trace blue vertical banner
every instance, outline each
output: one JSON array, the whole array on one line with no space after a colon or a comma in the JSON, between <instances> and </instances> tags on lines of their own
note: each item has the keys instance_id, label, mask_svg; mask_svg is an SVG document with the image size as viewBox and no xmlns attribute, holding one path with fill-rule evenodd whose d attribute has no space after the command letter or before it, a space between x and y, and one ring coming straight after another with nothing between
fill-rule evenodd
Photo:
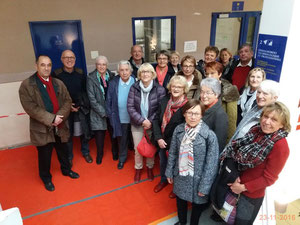
<instances>
[{"instance_id":1,"label":"blue vertical banner","mask_svg":"<svg viewBox=\"0 0 300 225\"><path fill-rule=\"evenodd\" d=\"M286 47L287 37L283 36L269 35L263 34L259 34L257 49L256 54L255 66L260 67L264 69L266 73L266 78L269 79L279 82L280 78L283 61Z\"/></svg>"},{"instance_id":2,"label":"blue vertical banner","mask_svg":"<svg viewBox=\"0 0 300 225\"><path fill-rule=\"evenodd\" d=\"M232 11L243 11L244 7L244 2L242 1L233 1L232 4Z\"/></svg>"}]
</instances>

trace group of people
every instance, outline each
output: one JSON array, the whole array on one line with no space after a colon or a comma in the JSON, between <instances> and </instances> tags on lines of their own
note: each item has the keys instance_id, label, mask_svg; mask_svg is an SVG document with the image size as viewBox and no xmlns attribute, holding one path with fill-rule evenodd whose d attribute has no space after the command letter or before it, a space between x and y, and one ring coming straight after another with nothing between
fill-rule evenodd
<instances>
[{"instance_id":1,"label":"group of people","mask_svg":"<svg viewBox=\"0 0 300 225\"><path fill-rule=\"evenodd\" d=\"M214 46L209 46L205 49L204 60L196 61L195 57L186 54L181 60L178 52L159 51L156 55L156 64L145 63L142 46L135 45L131 49L131 59L119 61L116 75L108 69L108 59L104 56L96 57L96 69L85 77L81 69L75 68L75 54L70 50L65 50L61 56L63 67L51 73L52 63L48 56L42 55L37 58L36 64L37 72L22 82L19 91L21 103L30 118L30 135L32 144L36 146L38 151L39 174L47 190L54 191L50 170L52 148L56 149L63 175L79 179L79 174L71 170L73 154L72 136L80 136L81 151L86 162L92 163L93 159L90 154L88 142L94 136L97 148L96 164L102 164L105 135L107 130L110 136L113 160L119 160L117 168L122 170L127 158L129 145L133 144L135 152L134 182L139 184L143 169L144 157L138 152L137 146L146 133L157 148L160 161L160 182L154 187L154 192L159 192L169 184L173 184L173 191L169 194L169 198L176 198L179 221L175 224L187 224L187 202L192 202L191 224L196 225L203 211L211 201L209 197L212 186L224 160L231 158L236 162L239 173L234 182L228 184L228 190L241 196L237 209L236 224L252 224L262 203L266 187L275 182L289 155L289 149L285 138L290 130L289 111L283 103L277 101L279 94L279 83L267 79L263 69L254 67L253 51L251 45L245 44L238 49L239 60L235 60L229 50L225 48L220 51ZM149 181L153 180L154 157L146 159L147 174ZM247 213L243 211L246 207Z\"/></svg>"}]
</instances>

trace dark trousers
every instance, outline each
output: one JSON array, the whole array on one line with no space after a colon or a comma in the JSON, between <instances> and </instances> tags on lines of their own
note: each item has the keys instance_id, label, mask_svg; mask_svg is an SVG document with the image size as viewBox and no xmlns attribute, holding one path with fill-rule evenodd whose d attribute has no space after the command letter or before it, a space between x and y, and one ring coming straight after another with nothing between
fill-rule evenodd
<instances>
[{"instance_id":1,"label":"dark trousers","mask_svg":"<svg viewBox=\"0 0 300 225\"><path fill-rule=\"evenodd\" d=\"M97 152L97 159L101 159L102 161L103 155L104 142L106 130L94 130L95 142L96 142Z\"/></svg>"},{"instance_id":2,"label":"dark trousers","mask_svg":"<svg viewBox=\"0 0 300 225\"><path fill-rule=\"evenodd\" d=\"M161 179L161 183L167 183L167 179L165 173L167 165L168 157L167 159L166 150L164 149L159 149L160 165L160 171Z\"/></svg>"},{"instance_id":3,"label":"dark trousers","mask_svg":"<svg viewBox=\"0 0 300 225\"><path fill-rule=\"evenodd\" d=\"M59 137L55 135L55 142L53 143L49 143L43 146L36 146L36 147L38 151L38 159L39 175L42 180L44 183L49 182L52 180L52 176L50 172L51 162L52 153L53 147L55 148L59 162L60 162L61 170L64 173L68 173L70 170L70 164L68 158L68 150L67 145L66 143L62 143Z\"/></svg>"},{"instance_id":4,"label":"dark trousers","mask_svg":"<svg viewBox=\"0 0 300 225\"><path fill-rule=\"evenodd\" d=\"M111 141L111 149L113 157L116 156L118 156L119 149L118 140L117 138L113 138L113 129L108 118L107 119L107 126Z\"/></svg>"},{"instance_id":5,"label":"dark trousers","mask_svg":"<svg viewBox=\"0 0 300 225\"><path fill-rule=\"evenodd\" d=\"M235 225L252 225L258 213L263 201L264 197L260 198L250 198L242 194L241 193L238 203L237 208L237 212L236 216Z\"/></svg>"},{"instance_id":6,"label":"dark trousers","mask_svg":"<svg viewBox=\"0 0 300 225\"><path fill-rule=\"evenodd\" d=\"M126 161L128 152L128 145L130 137L131 131L130 133L130 129L131 125L128 123L122 123L121 126L122 131L122 135L121 137L117 137L118 142L119 154L119 162L125 163L124 162Z\"/></svg>"},{"instance_id":7,"label":"dark trousers","mask_svg":"<svg viewBox=\"0 0 300 225\"><path fill-rule=\"evenodd\" d=\"M177 204L177 208L178 216L180 224L186 224L187 222L187 218L188 202L178 197L176 197ZM198 225L201 214L206 208L207 204L200 204L192 203L192 210L190 222L190 225Z\"/></svg>"},{"instance_id":8,"label":"dark trousers","mask_svg":"<svg viewBox=\"0 0 300 225\"><path fill-rule=\"evenodd\" d=\"M78 120L79 119L75 117L78 117L75 112L71 112L68 118L70 134L70 136L69 140L67 144L68 148L68 157L71 161L73 158L73 140L74 126L74 122ZM80 138L81 147L81 151L83 156L88 155L90 152L88 142L90 141L83 136L85 135L81 135Z\"/></svg>"}]
</instances>

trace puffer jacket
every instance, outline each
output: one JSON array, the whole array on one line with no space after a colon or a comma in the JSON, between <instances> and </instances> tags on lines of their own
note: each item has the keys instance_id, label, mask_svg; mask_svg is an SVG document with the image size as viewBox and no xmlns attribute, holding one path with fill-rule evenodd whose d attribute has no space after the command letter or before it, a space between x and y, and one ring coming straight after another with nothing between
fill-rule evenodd
<instances>
[{"instance_id":1,"label":"puffer jacket","mask_svg":"<svg viewBox=\"0 0 300 225\"><path fill-rule=\"evenodd\" d=\"M141 126L143 122L145 119L141 114L140 103L141 105L141 89L139 85L141 81L137 81L131 86L128 97L127 104L127 109L130 117L131 123L137 126ZM162 99L165 95L165 89L161 86L154 80L153 83L153 87L150 92L148 101L149 103L148 120L152 123L154 118L156 115L158 108L159 105Z\"/></svg>"}]
</instances>

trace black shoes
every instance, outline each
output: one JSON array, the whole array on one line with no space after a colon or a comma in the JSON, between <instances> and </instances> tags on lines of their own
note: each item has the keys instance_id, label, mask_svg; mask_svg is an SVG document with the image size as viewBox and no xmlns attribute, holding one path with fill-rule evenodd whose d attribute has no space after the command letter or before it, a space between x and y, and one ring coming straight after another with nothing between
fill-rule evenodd
<instances>
[{"instance_id":1,"label":"black shoes","mask_svg":"<svg viewBox=\"0 0 300 225\"><path fill-rule=\"evenodd\" d=\"M124 163L123 162L119 162L117 167L119 168L117 169L122 169L124 167Z\"/></svg>"},{"instance_id":2,"label":"black shoes","mask_svg":"<svg viewBox=\"0 0 300 225\"><path fill-rule=\"evenodd\" d=\"M90 154L85 155L83 156L86 162L88 163L92 163L93 161L92 156L91 158Z\"/></svg>"},{"instance_id":3,"label":"black shoes","mask_svg":"<svg viewBox=\"0 0 300 225\"><path fill-rule=\"evenodd\" d=\"M70 171L66 173L65 172L61 173L65 176L68 176L73 179L76 179L80 177L79 174L71 170Z\"/></svg>"},{"instance_id":4,"label":"black shoes","mask_svg":"<svg viewBox=\"0 0 300 225\"><path fill-rule=\"evenodd\" d=\"M50 181L45 183L44 183L46 190L50 191L54 191L55 189L55 188L52 182Z\"/></svg>"}]
</instances>

